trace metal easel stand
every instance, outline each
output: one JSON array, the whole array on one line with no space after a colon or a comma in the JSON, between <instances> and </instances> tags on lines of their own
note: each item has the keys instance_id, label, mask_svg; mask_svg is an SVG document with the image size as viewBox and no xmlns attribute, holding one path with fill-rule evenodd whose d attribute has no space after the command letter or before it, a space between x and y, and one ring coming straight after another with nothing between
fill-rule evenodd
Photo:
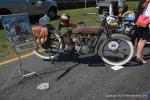
<instances>
[{"instance_id":1,"label":"metal easel stand","mask_svg":"<svg viewBox=\"0 0 150 100\"><path fill-rule=\"evenodd\" d=\"M19 52L18 54L16 50L15 49L16 54L17 54L19 59L18 60L18 66L16 66L14 70L11 74L6 82L3 86L0 92L1 94L5 88L8 84L14 75L17 70L18 70L20 76L24 78L29 77L33 75L36 75L46 80L47 80L45 77L40 74L36 72L35 71L24 74L26 73L23 73L27 71L24 71L21 69L23 65L21 61L21 58Z\"/></svg>"}]
</instances>

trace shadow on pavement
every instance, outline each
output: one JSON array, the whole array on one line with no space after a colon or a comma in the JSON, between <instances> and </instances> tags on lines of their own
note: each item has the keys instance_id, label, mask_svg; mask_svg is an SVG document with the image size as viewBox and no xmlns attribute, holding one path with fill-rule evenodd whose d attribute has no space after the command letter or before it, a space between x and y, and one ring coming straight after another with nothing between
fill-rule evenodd
<instances>
[{"instance_id":1,"label":"shadow on pavement","mask_svg":"<svg viewBox=\"0 0 150 100\"><path fill-rule=\"evenodd\" d=\"M66 56L62 55L62 56L61 60L62 58L64 62L65 59L65 61L72 60L73 62L77 62L78 63L66 69L65 72L60 75L57 79L57 82L59 80L68 73L75 67L79 65L80 64L88 64L91 68L91 66L95 67L96 66L105 66L104 63L98 55L92 55L87 57L79 58L75 58L68 55ZM68 57L66 58L64 59L64 57Z\"/></svg>"},{"instance_id":2,"label":"shadow on pavement","mask_svg":"<svg viewBox=\"0 0 150 100\"><path fill-rule=\"evenodd\" d=\"M126 67L140 67L138 66L143 65L138 63L137 63L135 59L135 57L134 57L130 60L131 61L124 65Z\"/></svg>"},{"instance_id":3,"label":"shadow on pavement","mask_svg":"<svg viewBox=\"0 0 150 100\"><path fill-rule=\"evenodd\" d=\"M51 72L45 72L41 74L53 73L63 70L65 71L59 76L58 77L56 80L57 81L64 77L65 75L69 73L72 69L76 67L80 64L88 64L90 68L91 67L104 67L105 65L105 63L101 60L100 56L99 56L95 54L89 55L90 56L81 57L79 58L75 56L70 53L61 53L57 59L56 60L55 62L54 60L54 64L56 64L58 60L58 64L60 62L68 62L70 61L73 62L77 63L69 67L65 68L59 68L58 70Z\"/></svg>"},{"instance_id":4,"label":"shadow on pavement","mask_svg":"<svg viewBox=\"0 0 150 100\"><path fill-rule=\"evenodd\" d=\"M65 72L60 75L57 79L57 82L59 80L68 73L75 67L79 65L79 64L80 63L76 64L66 69Z\"/></svg>"},{"instance_id":5,"label":"shadow on pavement","mask_svg":"<svg viewBox=\"0 0 150 100\"><path fill-rule=\"evenodd\" d=\"M130 62L124 65L124 66L129 67L137 67L141 65L143 65L138 63L137 63L135 59L135 57L133 57ZM150 58L150 53L143 55L144 56L144 60L149 60Z\"/></svg>"},{"instance_id":6,"label":"shadow on pavement","mask_svg":"<svg viewBox=\"0 0 150 100\"><path fill-rule=\"evenodd\" d=\"M66 62L70 61L83 64L96 65L105 66L105 64L102 60L101 57L96 54L94 54L83 56L78 57L73 55L74 54L68 53L61 53L57 59L56 61L61 61Z\"/></svg>"}]
</instances>

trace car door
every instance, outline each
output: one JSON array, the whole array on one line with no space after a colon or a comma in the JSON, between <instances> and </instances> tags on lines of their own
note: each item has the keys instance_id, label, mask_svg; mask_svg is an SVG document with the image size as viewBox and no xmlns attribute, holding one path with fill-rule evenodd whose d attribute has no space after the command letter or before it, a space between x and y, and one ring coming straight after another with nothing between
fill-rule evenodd
<instances>
[{"instance_id":1,"label":"car door","mask_svg":"<svg viewBox=\"0 0 150 100\"><path fill-rule=\"evenodd\" d=\"M37 15L46 13L48 9L48 1L46 0L29 0L28 3L29 1L28 5L29 7L29 11L30 15Z\"/></svg>"}]
</instances>

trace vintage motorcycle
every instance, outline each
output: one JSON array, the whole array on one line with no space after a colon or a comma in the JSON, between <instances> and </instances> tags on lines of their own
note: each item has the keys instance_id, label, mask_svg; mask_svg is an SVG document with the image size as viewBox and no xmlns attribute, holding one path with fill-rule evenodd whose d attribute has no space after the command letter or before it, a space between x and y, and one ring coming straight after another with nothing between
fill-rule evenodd
<instances>
[{"instance_id":1,"label":"vintage motorcycle","mask_svg":"<svg viewBox=\"0 0 150 100\"><path fill-rule=\"evenodd\" d=\"M90 53L94 53L100 56L105 63L112 65L123 65L130 61L134 53L134 48L131 42L131 41L128 40L128 36L127 36L123 34L111 34L111 33L108 28L108 23L107 25L106 17L102 15L97 14L98 18L98 22L99 22L101 26L89 26L85 23L92 22L90 21L82 21L77 24L79 25L71 24L69 22L69 17L65 15L60 17L59 24L59 28L63 27L67 27L67 32L66 32L62 34L59 31L51 29L47 25L48 32L47 37L44 39L42 39L46 41L41 43L43 44L37 44L37 48L34 50L34 54L43 59L48 59L53 60L57 58L60 54L62 52L67 52L73 54L80 57L81 55L85 55ZM36 26L32 28L32 31L33 35L41 32L37 32ZM72 27L70 30L69 27Z\"/></svg>"}]
</instances>

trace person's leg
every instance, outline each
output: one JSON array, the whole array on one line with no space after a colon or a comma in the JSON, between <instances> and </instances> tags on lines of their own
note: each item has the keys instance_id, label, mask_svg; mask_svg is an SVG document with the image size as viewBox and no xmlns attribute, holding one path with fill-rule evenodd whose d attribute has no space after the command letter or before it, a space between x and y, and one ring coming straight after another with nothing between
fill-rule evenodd
<instances>
[{"instance_id":1,"label":"person's leg","mask_svg":"<svg viewBox=\"0 0 150 100\"><path fill-rule=\"evenodd\" d=\"M131 41L135 47L136 49L138 44L138 43L142 35L141 33L141 29L139 29L136 25L134 29L132 30L134 30L133 34L131 34L130 38L131 36Z\"/></svg>"},{"instance_id":2,"label":"person's leg","mask_svg":"<svg viewBox=\"0 0 150 100\"><path fill-rule=\"evenodd\" d=\"M132 35L131 33L131 37L130 35L131 38L131 41L134 46L135 46L135 42L138 36L138 32L139 34L138 29L136 26Z\"/></svg>"},{"instance_id":3,"label":"person's leg","mask_svg":"<svg viewBox=\"0 0 150 100\"><path fill-rule=\"evenodd\" d=\"M139 60L141 60L142 63L146 63L146 62L142 57L142 52L144 48L146 41L146 40L141 38L138 43L137 47L136 56Z\"/></svg>"}]
</instances>

